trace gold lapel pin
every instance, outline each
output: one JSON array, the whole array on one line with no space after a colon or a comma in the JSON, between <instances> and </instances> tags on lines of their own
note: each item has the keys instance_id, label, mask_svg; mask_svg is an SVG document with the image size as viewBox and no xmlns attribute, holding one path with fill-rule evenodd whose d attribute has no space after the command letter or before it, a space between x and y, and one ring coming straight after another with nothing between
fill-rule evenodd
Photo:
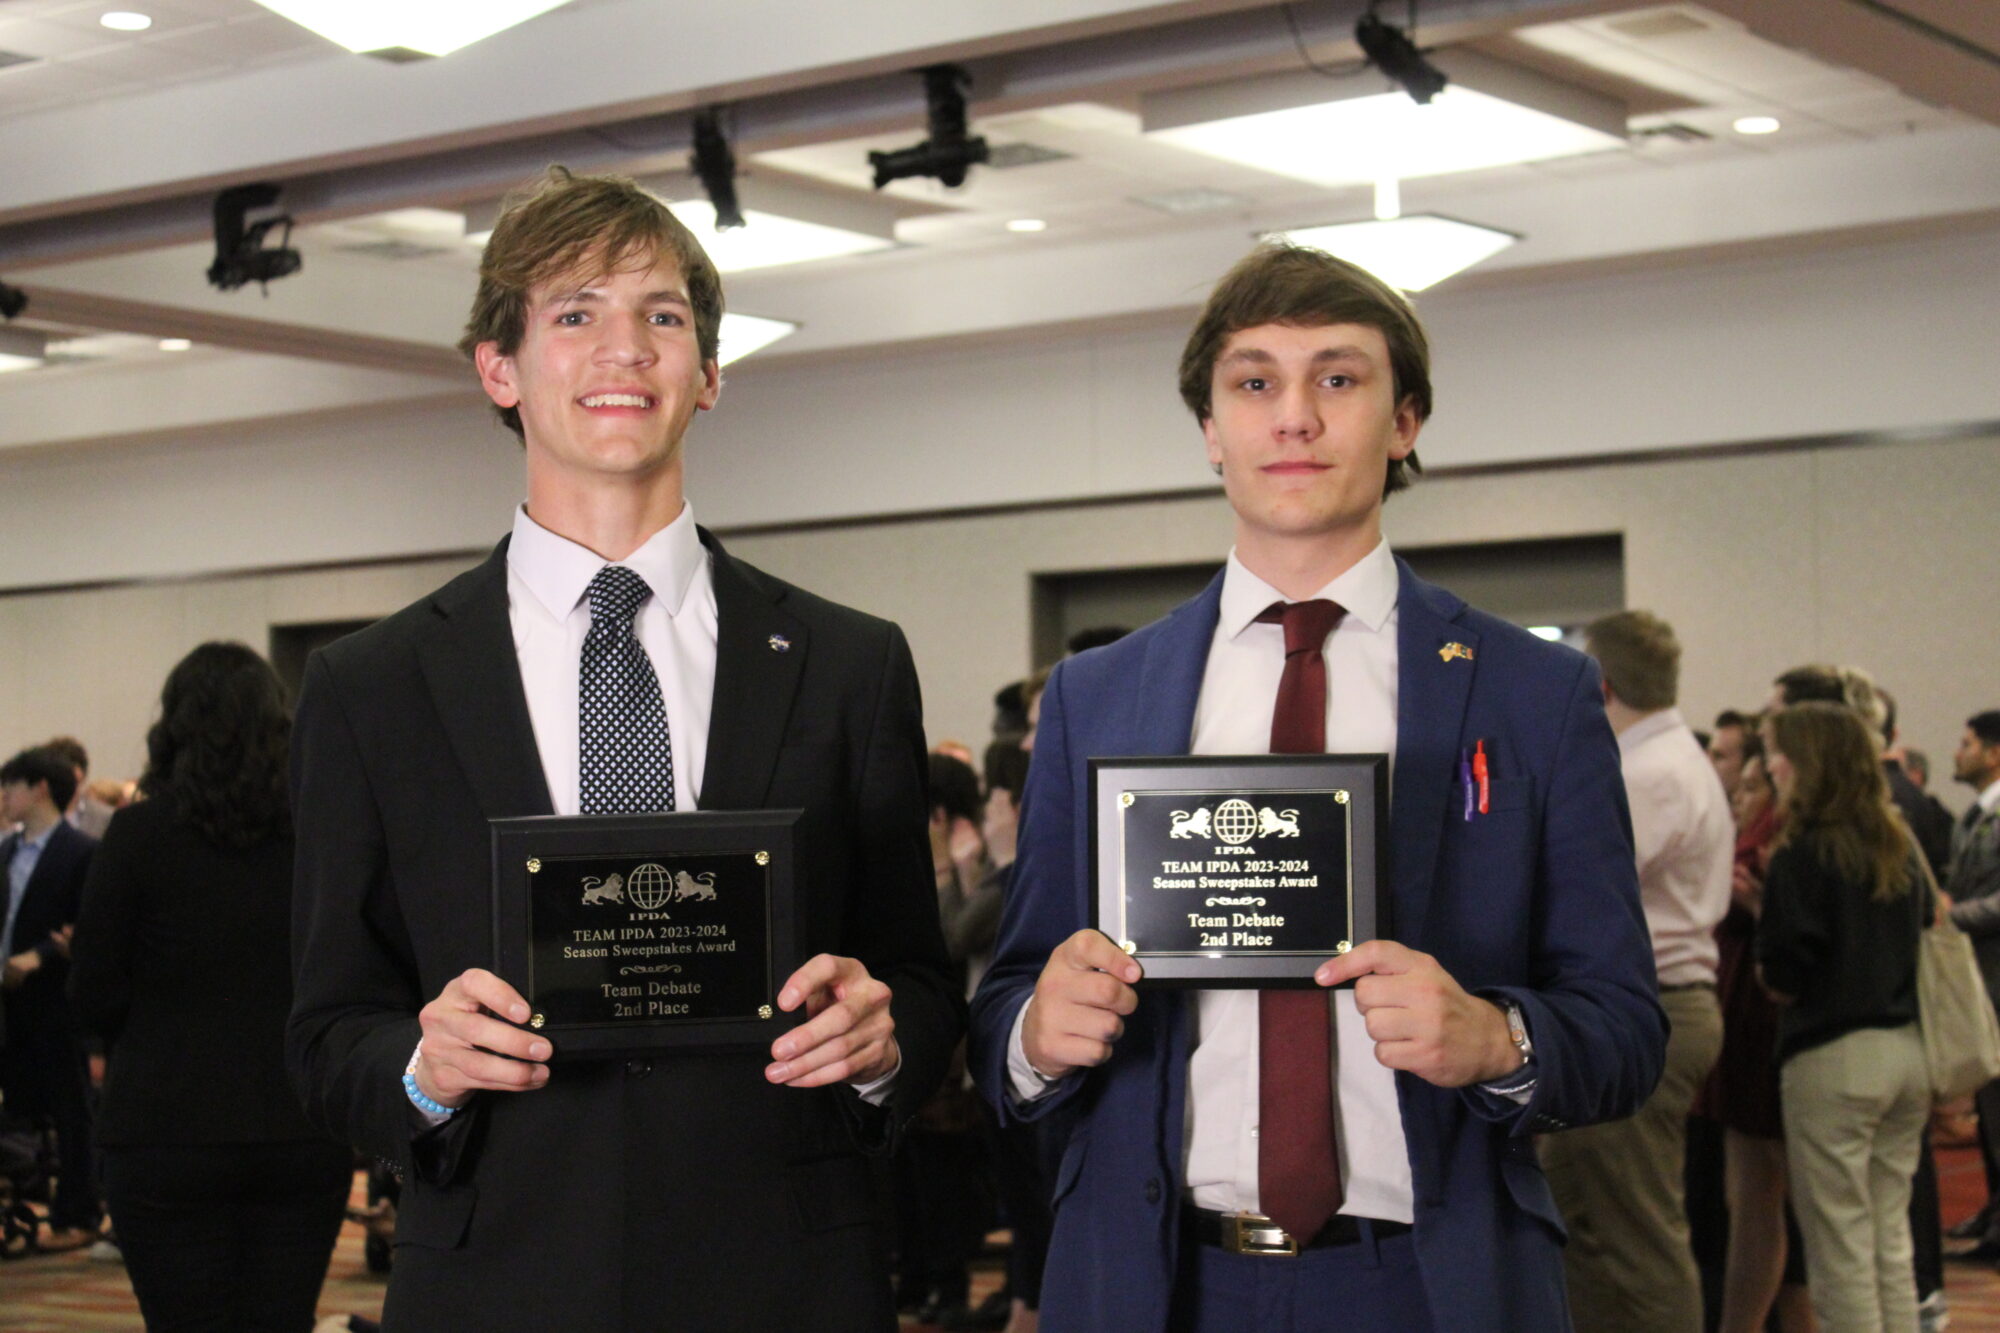
<instances>
[{"instance_id":1,"label":"gold lapel pin","mask_svg":"<svg viewBox=\"0 0 2000 1333\"><path fill-rule=\"evenodd\" d=\"M1473 661L1475 656L1473 650L1465 644L1455 641L1444 644L1438 651L1441 661L1448 663L1457 657L1467 661Z\"/></svg>"}]
</instances>

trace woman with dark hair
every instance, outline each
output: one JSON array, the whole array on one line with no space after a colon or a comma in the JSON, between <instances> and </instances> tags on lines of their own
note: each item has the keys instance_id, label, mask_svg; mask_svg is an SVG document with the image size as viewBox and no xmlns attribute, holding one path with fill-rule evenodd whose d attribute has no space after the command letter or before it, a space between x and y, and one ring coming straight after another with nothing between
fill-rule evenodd
<instances>
[{"instance_id":1,"label":"woman with dark hair","mask_svg":"<svg viewBox=\"0 0 2000 1333\"><path fill-rule=\"evenodd\" d=\"M283 1034L290 1004L289 939L293 845L285 778L290 719L284 688L265 661L239 643L206 643L186 656L167 677L137 802L114 815L87 880L73 944L72 997L85 1022L105 1038L110 1052L99 1114L106 1190L130 1277L148 1329L308 1331L352 1181L353 1155L306 1122L283 1066Z\"/></svg>"},{"instance_id":2,"label":"woman with dark hair","mask_svg":"<svg viewBox=\"0 0 2000 1333\"><path fill-rule=\"evenodd\" d=\"M1783 1123L1794 1204L1805 1242L1808 1286L1824 1333L1904 1333L1918 1326L1908 1207L1930 1105L1929 1082L1918 1024L1916 973L1920 931L1933 918L1932 892L1913 840L1891 805L1874 738L1853 709L1816 701L1778 710L1763 725L1768 764L1784 820L1769 862L1756 947L1762 979L1781 1006L1777 1036Z\"/></svg>"}]
</instances>

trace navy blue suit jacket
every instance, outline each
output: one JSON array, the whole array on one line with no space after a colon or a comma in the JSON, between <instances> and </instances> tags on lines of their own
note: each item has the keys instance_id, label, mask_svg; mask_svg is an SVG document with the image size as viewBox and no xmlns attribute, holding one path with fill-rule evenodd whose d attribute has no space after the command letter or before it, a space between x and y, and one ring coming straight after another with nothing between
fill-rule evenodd
<instances>
[{"instance_id":1,"label":"navy blue suit jacket","mask_svg":"<svg viewBox=\"0 0 2000 1333\"><path fill-rule=\"evenodd\" d=\"M1415 1188L1415 1241L1429 1305L1451 1330L1517 1333L1568 1328L1559 1246L1565 1233L1534 1151L1532 1134L1630 1115L1651 1092L1661 1071L1667 1031L1639 900L1631 833L1615 740L1604 715L1596 665L1570 649L1546 643L1419 580L1399 561L1399 700L1390 843L1392 937L1438 959L1465 989L1520 1004L1534 1043L1539 1079L1525 1106L1475 1089L1440 1089L1404 1072L1395 1075ZM1152 1333L1165 1328L1178 1248L1189 1043L1180 993L1146 991L1106 1065L1071 1077L1046 1099L1018 1108L1007 1095L1006 1052L1013 1023L1053 948L1088 921L1087 758L1185 753L1220 602L1220 577L1200 596L1122 641L1062 663L1047 684L1025 800L1018 861L994 961L973 1004L974 1074L1005 1117L1036 1118L1060 1107L1076 1121L1053 1186L1056 1213L1041 1310L1045 1332ZM1489 812L1465 821L1457 775L1461 753L1482 739L1491 765ZM1441 654L1453 642L1473 655Z\"/></svg>"}]
</instances>

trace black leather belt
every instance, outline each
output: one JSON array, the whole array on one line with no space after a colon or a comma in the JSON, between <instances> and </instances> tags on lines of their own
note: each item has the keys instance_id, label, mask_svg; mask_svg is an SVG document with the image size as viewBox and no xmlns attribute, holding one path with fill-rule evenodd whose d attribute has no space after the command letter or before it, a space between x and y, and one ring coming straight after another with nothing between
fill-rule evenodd
<instances>
[{"instance_id":1,"label":"black leather belt","mask_svg":"<svg viewBox=\"0 0 2000 1333\"><path fill-rule=\"evenodd\" d=\"M1271 1219L1255 1214L1222 1213L1187 1205L1183 1209L1185 1235L1201 1244L1216 1246L1230 1253L1265 1256L1295 1256L1300 1250L1345 1246L1362 1240L1361 1219L1337 1213L1303 1246ZM1377 1240L1411 1232L1411 1223L1367 1219Z\"/></svg>"}]
</instances>

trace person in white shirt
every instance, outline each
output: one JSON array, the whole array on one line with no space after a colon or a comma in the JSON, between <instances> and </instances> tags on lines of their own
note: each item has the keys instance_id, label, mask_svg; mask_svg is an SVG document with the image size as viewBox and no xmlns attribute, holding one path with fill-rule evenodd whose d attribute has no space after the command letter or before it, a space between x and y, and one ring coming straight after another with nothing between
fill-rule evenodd
<instances>
[{"instance_id":1,"label":"person in white shirt","mask_svg":"<svg viewBox=\"0 0 2000 1333\"><path fill-rule=\"evenodd\" d=\"M973 1074L1005 1121L1076 1118L1054 1185L1054 1226L1040 1312L1044 1333L1426 1333L1514 1333L1567 1327L1558 1217L1533 1154L1532 1134L1630 1113L1654 1086L1664 1043L1613 739L1589 659L1477 611L1418 578L1392 554L1381 530L1385 497L1411 482L1417 434L1431 407L1428 342L1406 299L1364 270L1317 250L1266 245L1235 266L1212 294L1182 354L1181 387L1235 516L1235 547L1209 589L1159 622L1057 665L1041 698L1013 883L993 964L974 999ZM1316 990L1142 989L1142 965L1089 923L1088 763L1093 757L1276 752L1376 753L1391 758L1387 933L1319 964Z\"/></svg>"},{"instance_id":2,"label":"person in white shirt","mask_svg":"<svg viewBox=\"0 0 2000 1333\"><path fill-rule=\"evenodd\" d=\"M1586 648L1603 669L1606 713L1618 738L1623 778L1631 813L1640 887L1664 1007L1671 1023L1665 1074L1646 1104L1631 1118L1549 1137L1542 1157L1572 1236L1564 1260L1579 1332L1700 1333L1703 1309L1700 1278L1691 1252L1682 1181L1688 1111L1720 1052L1723 1028L1715 987L1718 952L1713 931L1729 908L1735 831L1727 797L1714 766L1675 706L1681 649L1669 623L1641 609L1596 619L1586 630Z\"/></svg>"},{"instance_id":3,"label":"person in white shirt","mask_svg":"<svg viewBox=\"0 0 2000 1333\"><path fill-rule=\"evenodd\" d=\"M477 570L309 660L294 737L296 989L287 1056L310 1115L405 1176L385 1323L400 1329L819 1329L875 1333L895 1322L868 1155L887 1152L942 1073L962 1026L963 1000L948 976L927 854L921 713L908 645L895 625L827 602L736 560L696 524L683 492L685 432L719 398L720 277L692 234L634 182L555 169L496 223L462 348L525 455L527 498L508 538ZM490 819L526 815L637 814L698 810L796 809L796 958L769 960L769 1005L802 1021L745 1049L668 1051L624 1060L563 1059L563 1034L531 1025L528 998L495 973Z\"/></svg>"}]
</instances>

